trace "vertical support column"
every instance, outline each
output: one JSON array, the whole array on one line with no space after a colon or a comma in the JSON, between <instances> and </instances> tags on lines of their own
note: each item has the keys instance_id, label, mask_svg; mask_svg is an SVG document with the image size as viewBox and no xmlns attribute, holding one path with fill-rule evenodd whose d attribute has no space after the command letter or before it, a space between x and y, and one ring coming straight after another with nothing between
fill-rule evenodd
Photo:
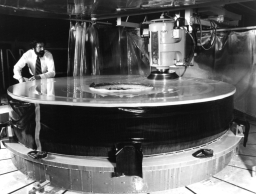
<instances>
[{"instance_id":1,"label":"vertical support column","mask_svg":"<svg viewBox=\"0 0 256 194\"><path fill-rule=\"evenodd\" d=\"M3 56L3 52L1 48L0 50L0 56L1 70L0 72L2 72L2 76L3 90L7 89L6 88L5 77L4 69Z\"/></svg>"},{"instance_id":2,"label":"vertical support column","mask_svg":"<svg viewBox=\"0 0 256 194\"><path fill-rule=\"evenodd\" d=\"M12 59L14 59L16 62L16 59L14 55L10 49L7 49L6 52L6 62L7 66L6 64L7 68L6 74L8 78L7 88L8 87L11 85L10 78L10 73L11 69L10 71L9 55L11 55Z\"/></svg>"}]
</instances>

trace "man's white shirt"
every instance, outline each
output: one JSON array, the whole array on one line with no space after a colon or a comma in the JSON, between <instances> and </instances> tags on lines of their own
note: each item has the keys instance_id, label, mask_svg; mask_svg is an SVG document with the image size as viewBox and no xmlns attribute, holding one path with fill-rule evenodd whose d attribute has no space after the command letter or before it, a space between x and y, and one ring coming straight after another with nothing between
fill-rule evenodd
<instances>
[{"instance_id":1,"label":"man's white shirt","mask_svg":"<svg viewBox=\"0 0 256 194\"><path fill-rule=\"evenodd\" d=\"M36 67L36 62L37 56L34 50L32 49L30 49L22 55L22 56L19 60L15 65L13 70L14 74L14 76L13 77L18 80L23 77L22 76L21 74L22 68L24 68L26 64L28 65L29 69L31 75L35 75ZM38 75L42 78L41 79L47 78L51 78L55 76L55 67L53 57L51 53L49 51L45 50L45 53L43 57L40 57L42 74Z\"/></svg>"}]
</instances>

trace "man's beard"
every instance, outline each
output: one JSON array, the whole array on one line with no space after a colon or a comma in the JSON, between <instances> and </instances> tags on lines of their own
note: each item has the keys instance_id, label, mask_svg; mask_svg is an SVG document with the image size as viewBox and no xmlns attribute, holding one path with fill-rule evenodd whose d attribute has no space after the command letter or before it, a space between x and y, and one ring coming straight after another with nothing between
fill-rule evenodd
<instances>
[{"instance_id":1,"label":"man's beard","mask_svg":"<svg viewBox=\"0 0 256 194\"><path fill-rule=\"evenodd\" d=\"M37 56L38 54L39 57L43 57L45 53L45 51L44 50L37 52L34 48L34 50Z\"/></svg>"}]
</instances>

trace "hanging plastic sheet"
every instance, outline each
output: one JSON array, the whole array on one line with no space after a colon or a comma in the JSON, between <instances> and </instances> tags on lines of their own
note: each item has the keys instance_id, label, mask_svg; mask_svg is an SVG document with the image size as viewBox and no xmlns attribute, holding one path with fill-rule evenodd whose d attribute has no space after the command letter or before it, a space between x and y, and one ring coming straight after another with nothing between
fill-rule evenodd
<instances>
[{"instance_id":1,"label":"hanging plastic sheet","mask_svg":"<svg viewBox=\"0 0 256 194\"><path fill-rule=\"evenodd\" d=\"M103 62L103 66L101 68L101 74L121 74L122 62L121 57L125 57L128 55L121 55L121 42L122 38L119 38L120 32L118 29L110 27L105 27L107 28L102 28L99 32L100 36L99 37L100 47L103 54L102 57Z\"/></svg>"},{"instance_id":2,"label":"hanging plastic sheet","mask_svg":"<svg viewBox=\"0 0 256 194\"><path fill-rule=\"evenodd\" d=\"M255 66L256 55L255 51L256 43L256 35L255 30L252 30L244 32L221 32L217 34L216 41L213 48L206 50L197 50L198 54L195 58L194 63L194 67L190 67L186 72L185 76L190 77L188 76L196 77L219 80L229 83L235 86L237 90L235 96L235 100L234 105L236 109L249 115L256 117L256 104L255 100L256 94L255 89L256 85L255 80L256 73Z\"/></svg>"},{"instance_id":3,"label":"hanging plastic sheet","mask_svg":"<svg viewBox=\"0 0 256 194\"><path fill-rule=\"evenodd\" d=\"M146 39L139 38L141 37L135 32L137 31L128 31L127 34L127 60L128 70L128 74L133 75L137 75L148 76L150 72L149 73L149 68L148 63L149 65L149 58L147 50L146 52L147 45Z\"/></svg>"},{"instance_id":4,"label":"hanging plastic sheet","mask_svg":"<svg viewBox=\"0 0 256 194\"><path fill-rule=\"evenodd\" d=\"M89 25L88 32L89 39L91 51L91 56L87 56L90 57L91 57L91 64L92 70L91 75L100 75L100 67L102 67L102 58L101 51L99 45L99 36L98 32L97 25L94 24L90 26Z\"/></svg>"},{"instance_id":5,"label":"hanging plastic sheet","mask_svg":"<svg viewBox=\"0 0 256 194\"><path fill-rule=\"evenodd\" d=\"M68 64L67 75L70 76L79 76L86 75L90 74L87 66L86 51L86 39L88 39L87 31L86 22L77 22L74 26L71 22L70 25L69 37Z\"/></svg>"},{"instance_id":6,"label":"hanging plastic sheet","mask_svg":"<svg viewBox=\"0 0 256 194\"><path fill-rule=\"evenodd\" d=\"M78 21L75 26L76 31L75 32L75 46L74 61L74 65L73 76L79 76L80 74L81 57L82 43L82 33L83 29L80 23Z\"/></svg>"},{"instance_id":7,"label":"hanging plastic sheet","mask_svg":"<svg viewBox=\"0 0 256 194\"><path fill-rule=\"evenodd\" d=\"M110 75L114 74L127 75L142 75L147 76L149 73L149 65L147 47L148 44L145 39L140 38L137 31L120 27L112 27L95 24L88 26L88 28L84 22L80 32L80 27L71 26L71 30L73 33L70 33L69 56L68 75L78 76L87 75ZM72 67L74 73L71 75ZM80 58L80 63L77 59ZM72 30L75 29L75 32Z\"/></svg>"},{"instance_id":8,"label":"hanging plastic sheet","mask_svg":"<svg viewBox=\"0 0 256 194\"><path fill-rule=\"evenodd\" d=\"M127 63L127 36L126 31L122 30L124 29L119 27L112 28L114 27L108 27L104 28L100 27L99 30L100 48L103 54L102 56L103 60L103 63L101 69L101 74L115 74L126 75L128 74ZM108 35L110 36L106 36L106 34Z\"/></svg>"},{"instance_id":9,"label":"hanging plastic sheet","mask_svg":"<svg viewBox=\"0 0 256 194\"><path fill-rule=\"evenodd\" d=\"M72 76L73 75L74 63L75 46L75 27L72 23L71 21L70 24L69 34L68 47L68 61L67 74L68 76Z\"/></svg>"},{"instance_id":10,"label":"hanging plastic sheet","mask_svg":"<svg viewBox=\"0 0 256 194\"><path fill-rule=\"evenodd\" d=\"M217 75L221 74L222 79L227 82L231 83L236 86L237 90L235 97L235 108L252 116L256 117L256 105L255 100L256 94L254 89L256 85L255 84L255 65L256 55L255 51L256 41L255 42L256 34L254 30L246 32L233 32L230 34L228 39L223 50L216 50L215 70Z\"/></svg>"},{"instance_id":11,"label":"hanging plastic sheet","mask_svg":"<svg viewBox=\"0 0 256 194\"><path fill-rule=\"evenodd\" d=\"M82 30L81 45L81 55L80 60L81 58L80 65L80 71L79 75L86 75L87 70L86 61L86 45L85 47L86 41L86 35L87 31L86 22L84 22L80 25L82 26Z\"/></svg>"}]
</instances>

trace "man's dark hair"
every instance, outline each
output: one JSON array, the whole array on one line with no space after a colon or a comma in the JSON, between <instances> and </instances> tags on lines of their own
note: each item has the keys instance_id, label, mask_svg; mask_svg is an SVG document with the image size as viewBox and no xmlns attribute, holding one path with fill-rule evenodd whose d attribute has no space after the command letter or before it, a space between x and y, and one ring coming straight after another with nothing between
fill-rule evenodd
<instances>
[{"instance_id":1,"label":"man's dark hair","mask_svg":"<svg viewBox=\"0 0 256 194\"><path fill-rule=\"evenodd\" d=\"M46 41L44 37L38 36L36 37L34 37L31 42L30 44L31 48L35 48L38 42L39 43L44 43L42 44L46 45Z\"/></svg>"}]
</instances>

